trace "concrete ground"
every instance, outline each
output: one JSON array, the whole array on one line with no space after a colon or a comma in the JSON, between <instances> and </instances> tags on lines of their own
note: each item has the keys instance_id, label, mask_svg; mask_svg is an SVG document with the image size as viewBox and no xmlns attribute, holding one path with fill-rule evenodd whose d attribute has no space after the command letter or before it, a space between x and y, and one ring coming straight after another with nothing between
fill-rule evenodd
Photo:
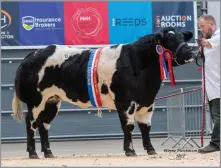
<instances>
[{"instance_id":1,"label":"concrete ground","mask_svg":"<svg viewBox=\"0 0 221 168\"><path fill-rule=\"evenodd\" d=\"M119 139L115 140L104 140L82 141L77 141L55 142L51 142L51 149L55 156L56 155L63 155L84 154L101 154L105 153L112 154L122 153L123 151L123 141L122 139ZM1 147L2 148L1 153L2 157L26 157L29 155L26 151L26 144L24 143L10 143L8 144L2 144ZM160 145L167 139L165 138L152 138L151 140L153 145L157 152L164 151L164 149L174 149L172 147L175 143L172 139L168 140L164 145ZM142 145L142 140L140 139L134 139L133 141L134 149L135 149L137 153L143 153L145 152ZM36 145L37 154L42 155L41 151L41 147L39 142L37 142ZM197 147L194 143L190 141L191 143L194 147L192 148L188 145L186 145L184 149L197 149ZM180 144L181 145L177 145L175 149L179 147L181 147L184 143L183 139ZM206 145L209 141L209 139L205 139L204 142ZM200 145L200 140L196 139L197 144Z\"/></svg>"},{"instance_id":2,"label":"concrete ground","mask_svg":"<svg viewBox=\"0 0 221 168\"><path fill-rule=\"evenodd\" d=\"M36 147L40 160L31 160L27 159L28 155L26 151L26 143L6 144L1 145L2 166L14 166L20 164L27 166L62 166L60 165L72 166L76 164L73 160L77 161L78 166L109 166L107 165L115 166L119 166L120 162L115 160L111 161L110 155L117 159L124 160L129 158L124 157L123 148L123 142L122 138L117 140L109 140L79 141L57 142L51 142L51 148L55 156L61 160L48 159L44 159L41 151L40 143L36 143ZM219 152L216 152L211 155L207 154L201 157L202 154L197 154L197 146L192 142L193 147L186 145L184 149L190 149L187 151L181 151L175 150L184 144L184 141L182 140L180 145L177 145L175 149L171 147L175 144L171 139L162 146L161 144L165 141L166 138L151 138L152 143L157 152L162 156L167 156L165 163L161 160L155 160L154 162L149 160L148 164L157 165L161 164L165 165L169 165L168 156L173 157L177 161L177 157L181 157L178 160L177 165L182 165L182 162L179 162L186 155L191 158L191 162L186 156L189 165L194 165L201 164L206 159L204 158L198 162L194 163L192 160L196 160L196 158L204 157L209 158L207 155L213 157L208 161L204 162L208 165L216 165L218 166L220 162L217 158L220 158ZM137 154L141 156L140 159L144 159L139 162L134 163L130 166L144 166L143 164L145 163L147 155L143 148L141 139L134 139L133 142L134 150L135 148ZM121 166L127 166L133 160L126 160L124 165L121 161ZM204 139L204 144L207 145L210 139ZM200 145L200 138L195 141ZM108 160L101 160L108 155ZM85 159L95 159L91 160L86 161ZM93 155L96 159L92 157ZM84 155L84 159L82 158ZM80 158L82 161L81 163Z\"/></svg>"}]
</instances>

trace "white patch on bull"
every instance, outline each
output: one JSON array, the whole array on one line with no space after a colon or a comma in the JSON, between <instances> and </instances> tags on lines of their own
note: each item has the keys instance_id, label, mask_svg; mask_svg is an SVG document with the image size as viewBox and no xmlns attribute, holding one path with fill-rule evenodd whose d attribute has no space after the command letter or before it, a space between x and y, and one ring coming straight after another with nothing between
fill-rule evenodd
<instances>
[{"instance_id":1,"label":"white patch on bull","mask_svg":"<svg viewBox=\"0 0 221 168\"><path fill-rule=\"evenodd\" d=\"M112 80L113 75L116 70L116 64L117 60L120 56L123 44L119 44L117 48L104 47L101 52L100 58L98 64L98 71L99 85L98 83L99 88L99 90L104 82L107 85L109 93L105 95L100 92L101 98L102 103L103 107L106 107L110 109L116 110L116 107L114 103L115 96L113 92L111 92L110 87Z\"/></svg>"},{"instance_id":2,"label":"white patch on bull","mask_svg":"<svg viewBox=\"0 0 221 168\"><path fill-rule=\"evenodd\" d=\"M49 130L50 128L50 124L46 123L43 123L44 126L46 130Z\"/></svg>"},{"instance_id":3,"label":"white patch on bull","mask_svg":"<svg viewBox=\"0 0 221 168\"><path fill-rule=\"evenodd\" d=\"M132 101L131 104L126 112L127 121L127 125L134 125L135 127L135 114L137 110L137 105L135 101ZM132 114L129 114L129 113L131 110L132 106L134 106L134 110ZM133 133L133 130L132 131Z\"/></svg>"},{"instance_id":4,"label":"white patch on bull","mask_svg":"<svg viewBox=\"0 0 221 168\"><path fill-rule=\"evenodd\" d=\"M62 101L65 101L80 107L82 108L86 108L91 107L91 103L89 102L85 103L79 102L81 101L73 102L71 99L67 98L66 93L63 89L56 87L58 86L53 85L52 87L44 89L41 93L42 97L41 103L36 107L34 107L32 111L33 113L34 120L36 120L42 110L44 110L45 106L46 103L48 99L56 94ZM60 106L60 102L59 105L56 107Z\"/></svg>"},{"instance_id":5,"label":"white patch on bull","mask_svg":"<svg viewBox=\"0 0 221 168\"><path fill-rule=\"evenodd\" d=\"M36 121L34 120L29 122L32 124L31 125L31 131L32 129L34 133L34 137L33 138L37 137L36 136L36 129L33 128L33 123Z\"/></svg>"},{"instance_id":6,"label":"white patch on bull","mask_svg":"<svg viewBox=\"0 0 221 168\"><path fill-rule=\"evenodd\" d=\"M138 111L137 112L135 115L136 122L137 121L140 123L146 124L150 126L151 124L152 117L154 109L154 104L150 105L152 106L147 107L143 107ZM147 111L152 107L152 111L150 112Z\"/></svg>"},{"instance_id":7,"label":"white patch on bull","mask_svg":"<svg viewBox=\"0 0 221 168\"><path fill-rule=\"evenodd\" d=\"M73 48L66 46L60 45L56 45L56 48L54 53L49 57L48 58L45 63L42 67L38 74L39 77L38 84L40 83L44 76L45 68L52 66L56 67L54 66L58 65L60 68L60 65L66 61L68 59L71 57L72 57L77 54L81 54L82 52L86 50L87 49L81 49L73 47ZM68 58L67 57L68 55Z\"/></svg>"}]
</instances>

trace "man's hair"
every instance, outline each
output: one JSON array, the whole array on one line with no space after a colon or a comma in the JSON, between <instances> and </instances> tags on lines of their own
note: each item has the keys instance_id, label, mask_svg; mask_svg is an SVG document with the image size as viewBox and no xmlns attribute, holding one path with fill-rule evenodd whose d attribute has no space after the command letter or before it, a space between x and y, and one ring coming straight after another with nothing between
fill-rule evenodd
<instances>
[{"instance_id":1,"label":"man's hair","mask_svg":"<svg viewBox=\"0 0 221 168\"><path fill-rule=\"evenodd\" d=\"M203 19L207 21L209 21L215 24L216 24L216 22L213 16L208 14L205 14L201 16L198 18L198 22L200 19Z\"/></svg>"}]
</instances>

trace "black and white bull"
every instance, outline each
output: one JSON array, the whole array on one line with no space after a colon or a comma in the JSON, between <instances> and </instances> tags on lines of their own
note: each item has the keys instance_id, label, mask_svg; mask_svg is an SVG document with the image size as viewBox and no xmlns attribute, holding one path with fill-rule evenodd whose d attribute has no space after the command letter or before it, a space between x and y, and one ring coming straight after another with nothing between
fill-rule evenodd
<instances>
[{"instance_id":1,"label":"black and white bull","mask_svg":"<svg viewBox=\"0 0 221 168\"><path fill-rule=\"evenodd\" d=\"M167 28L158 33L147 35L132 43L126 44L122 44L104 47L102 49L97 68L97 75L98 85L102 106L111 109L117 110L124 135L124 142L123 146L126 156L132 156L136 154L132 144L132 133L135 127L135 121L137 121L142 135L143 146L149 155L156 154L155 150L151 143L150 137L151 123L154 107L154 100L160 88L162 81L160 71L159 56L156 50L156 45L159 44L173 53L174 57L172 64L174 66L182 65L186 63L191 62L196 54L191 47L185 43L192 38L193 34L190 32L178 32L171 28ZM15 91L12 106L14 116L17 120L21 120L23 115L22 104L26 103L28 110L26 117L27 145L27 152L29 152L29 158L38 158L35 147L35 138L36 130L38 127L41 140L41 150L46 158L50 158L54 157L50 148L49 142L48 131L50 124L57 114L62 101L68 102L83 108L91 107L87 84L87 67L91 50L68 47L68 46L51 45L47 47L31 53L23 60L16 73L15 82Z\"/></svg>"}]
</instances>

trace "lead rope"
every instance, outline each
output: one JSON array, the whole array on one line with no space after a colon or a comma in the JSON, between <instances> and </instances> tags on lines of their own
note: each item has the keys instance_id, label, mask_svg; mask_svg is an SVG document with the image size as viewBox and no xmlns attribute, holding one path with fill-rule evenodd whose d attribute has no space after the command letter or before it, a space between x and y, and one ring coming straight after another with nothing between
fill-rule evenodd
<instances>
[{"instance_id":1,"label":"lead rope","mask_svg":"<svg viewBox=\"0 0 221 168\"><path fill-rule=\"evenodd\" d=\"M204 145L204 136L205 124L206 120L205 122L206 116L205 118L206 110L206 91L205 76L205 60L204 49L202 45L201 44L201 40L199 39L198 38L197 42L200 47L201 51L201 57L203 58L202 73L202 88L203 98L202 102L203 100L202 104L203 102L202 117L202 123L201 138L201 147L205 146Z\"/></svg>"},{"instance_id":2,"label":"lead rope","mask_svg":"<svg viewBox=\"0 0 221 168\"><path fill-rule=\"evenodd\" d=\"M205 64L203 60L203 67L202 69L203 73L202 71L203 77L203 88L202 86L203 94L203 106L202 113L203 111L202 120L202 127L201 142L201 147L203 147L204 143L204 136L205 122L206 122L205 120L206 106L206 98L205 83Z\"/></svg>"}]
</instances>

